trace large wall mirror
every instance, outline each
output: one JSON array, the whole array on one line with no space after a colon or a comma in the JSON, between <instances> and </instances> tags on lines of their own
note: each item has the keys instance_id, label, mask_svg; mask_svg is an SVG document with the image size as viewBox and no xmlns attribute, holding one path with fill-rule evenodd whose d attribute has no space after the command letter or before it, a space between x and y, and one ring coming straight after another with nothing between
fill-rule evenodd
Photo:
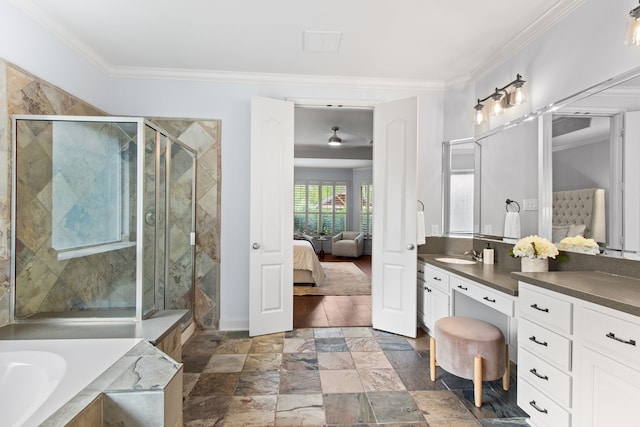
<instances>
[{"instance_id":1,"label":"large wall mirror","mask_svg":"<svg viewBox=\"0 0 640 427\"><path fill-rule=\"evenodd\" d=\"M556 241L575 231L572 227L586 225L586 229L578 231L598 242L603 255L640 259L640 168L636 165L640 159L640 68L559 102L542 116L545 128L542 143L546 150L551 150L550 163L543 174L550 178L542 180L543 191L551 194L551 216L543 222L546 235Z\"/></svg>"}]
</instances>

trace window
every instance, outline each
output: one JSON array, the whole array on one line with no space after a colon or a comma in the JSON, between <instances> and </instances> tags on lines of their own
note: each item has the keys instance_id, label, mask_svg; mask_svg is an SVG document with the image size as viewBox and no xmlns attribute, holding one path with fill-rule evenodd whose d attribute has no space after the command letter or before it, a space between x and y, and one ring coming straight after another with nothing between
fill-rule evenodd
<instances>
[{"instance_id":1,"label":"window","mask_svg":"<svg viewBox=\"0 0 640 427\"><path fill-rule=\"evenodd\" d=\"M365 236L370 237L372 234L373 227L372 220L372 210L373 202L372 198L373 194L373 188L372 184L361 184L360 189L360 231L363 232Z\"/></svg>"},{"instance_id":2,"label":"window","mask_svg":"<svg viewBox=\"0 0 640 427\"><path fill-rule=\"evenodd\" d=\"M347 185L343 182L323 182L319 183L299 182L294 185L294 225L295 231L304 232L311 234L321 234L334 235L347 229Z\"/></svg>"},{"instance_id":3,"label":"window","mask_svg":"<svg viewBox=\"0 0 640 427\"><path fill-rule=\"evenodd\" d=\"M474 175L473 171L452 171L450 178L450 204L449 208L450 216L450 221L449 228L451 233L464 234L468 234L473 232L474 209L473 203L474 185Z\"/></svg>"}]
</instances>

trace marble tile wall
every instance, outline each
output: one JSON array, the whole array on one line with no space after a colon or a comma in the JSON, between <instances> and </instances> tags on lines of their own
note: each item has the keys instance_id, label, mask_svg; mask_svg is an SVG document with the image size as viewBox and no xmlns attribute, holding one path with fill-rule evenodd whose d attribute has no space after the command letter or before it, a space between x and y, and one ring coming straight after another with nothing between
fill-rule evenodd
<instances>
[{"instance_id":1,"label":"marble tile wall","mask_svg":"<svg viewBox=\"0 0 640 427\"><path fill-rule=\"evenodd\" d=\"M220 120L199 120L156 118L154 122L197 152L196 223L197 240L195 260L196 277L194 318L200 327L217 328L219 315L220 172ZM0 326L9 322L10 300L10 235L11 167L11 129L10 114L107 115L96 108L15 66L0 59L0 164L7 165L0 174ZM171 270L171 280L181 284L174 289L175 294L170 298L176 306L188 303L184 288L188 275L185 259L176 259ZM82 260L83 266L79 265L68 272L71 279L99 269L88 260ZM40 264L41 269L35 268L30 271L42 282L48 283L49 290L53 289L56 282L48 273L49 267L45 268ZM78 303L76 297L83 292L92 292L77 285L74 293L67 289L57 297L61 300ZM33 306L46 300L48 293L35 286L33 300L28 303ZM103 274L114 274L113 268L122 262L118 259L111 259L103 269ZM15 256L17 262L26 261L25 252L17 248ZM46 259L47 254L43 254L39 259ZM113 257L121 256L114 252Z\"/></svg>"}]
</instances>

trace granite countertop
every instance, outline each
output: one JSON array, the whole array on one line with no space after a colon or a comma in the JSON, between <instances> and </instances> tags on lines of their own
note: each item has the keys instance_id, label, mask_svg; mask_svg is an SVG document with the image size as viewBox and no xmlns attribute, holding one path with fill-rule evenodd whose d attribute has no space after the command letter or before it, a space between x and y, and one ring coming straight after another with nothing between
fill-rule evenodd
<instances>
[{"instance_id":1,"label":"granite countertop","mask_svg":"<svg viewBox=\"0 0 640 427\"><path fill-rule=\"evenodd\" d=\"M437 261L436 258L446 257L451 258L460 258L455 256L440 254L418 254L418 259L426 263L469 279L480 283L494 289L512 296L518 296L518 280L513 278L511 274L514 270L498 264L483 264L481 261L474 264L454 264Z\"/></svg>"},{"instance_id":2,"label":"granite countertop","mask_svg":"<svg viewBox=\"0 0 640 427\"><path fill-rule=\"evenodd\" d=\"M640 279L593 271L556 271L541 273L532 273L514 272L511 276L518 280L560 293L634 315L640 316Z\"/></svg>"}]
</instances>

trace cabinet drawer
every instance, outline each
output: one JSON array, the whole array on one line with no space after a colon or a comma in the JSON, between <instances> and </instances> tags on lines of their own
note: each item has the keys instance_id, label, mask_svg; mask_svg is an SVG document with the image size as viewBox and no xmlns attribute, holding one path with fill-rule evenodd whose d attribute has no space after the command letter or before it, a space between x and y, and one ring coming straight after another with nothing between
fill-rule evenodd
<instances>
[{"instance_id":1,"label":"cabinet drawer","mask_svg":"<svg viewBox=\"0 0 640 427\"><path fill-rule=\"evenodd\" d=\"M543 327L521 318L518 323L518 344L540 358L549 362L562 370L567 371L571 370L571 342L570 340Z\"/></svg>"},{"instance_id":2,"label":"cabinet drawer","mask_svg":"<svg viewBox=\"0 0 640 427\"><path fill-rule=\"evenodd\" d=\"M587 307L581 307L581 315L579 319L581 323L580 329L580 333L585 343L604 354L609 355L624 363L637 365L640 358L640 325L619 317L592 309Z\"/></svg>"},{"instance_id":3,"label":"cabinet drawer","mask_svg":"<svg viewBox=\"0 0 640 427\"><path fill-rule=\"evenodd\" d=\"M492 308L505 314L510 317L514 317L514 301L507 296L491 290L485 286L461 279L455 276L451 278L451 285L452 289L468 296Z\"/></svg>"},{"instance_id":4,"label":"cabinet drawer","mask_svg":"<svg viewBox=\"0 0 640 427\"><path fill-rule=\"evenodd\" d=\"M533 321L556 331L568 334L572 334L572 303L551 295L532 290L525 285L519 288L519 301L520 315Z\"/></svg>"},{"instance_id":5,"label":"cabinet drawer","mask_svg":"<svg viewBox=\"0 0 640 427\"><path fill-rule=\"evenodd\" d=\"M531 418L532 424L537 426L558 427L570 427L570 413L555 402L543 393L531 385L525 380L519 379L518 384L517 403Z\"/></svg>"},{"instance_id":6,"label":"cabinet drawer","mask_svg":"<svg viewBox=\"0 0 640 427\"><path fill-rule=\"evenodd\" d=\"M565 408L571 407L571 388L572 380L570 376L527 351L522 347L518 353L518 374L519 378L525 379Z\"/></svg>"},{"instance_id":7,"label":"cabinet drawer","mask_svg":"<svg viewBox=\"0 0 640 427\"><path fill-rule=\"evenodd\" d=\"M446 293L450 292L449 291L450 276L445 272L439 269L432 267L428 265L425 265L425 269L424 278L425 282L430 286L437 288Z\"/></svg>"}]
</instances>

